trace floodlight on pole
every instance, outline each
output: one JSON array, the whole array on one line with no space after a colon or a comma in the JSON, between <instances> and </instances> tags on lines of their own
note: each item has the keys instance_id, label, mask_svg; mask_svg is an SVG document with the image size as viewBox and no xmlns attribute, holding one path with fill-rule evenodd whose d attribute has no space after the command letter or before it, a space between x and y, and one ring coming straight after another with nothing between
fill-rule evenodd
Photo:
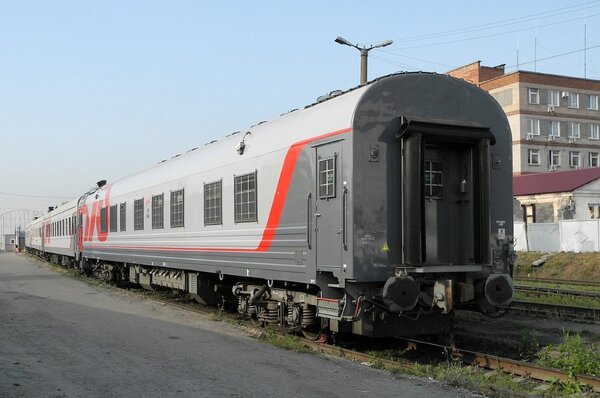
<instances>
[{"instance_id":1,"label":"floodlight on pole","mask_svg":"<svg viewBox=\"0 0 600 398\"><path fill-rule=\"evenodd\" d=\"M354 44L342 37L338 36L335 40L335 42L341 45L346 45L355 48L360 51L361 55L361 62L360 83L361 85L367 83L367 68L368 52L375 48L379 48L387 46L392 44L394 42L392 40L388 40L378 43L366 45L359 46L358 44Z\"/></svg>"}]
</instances>

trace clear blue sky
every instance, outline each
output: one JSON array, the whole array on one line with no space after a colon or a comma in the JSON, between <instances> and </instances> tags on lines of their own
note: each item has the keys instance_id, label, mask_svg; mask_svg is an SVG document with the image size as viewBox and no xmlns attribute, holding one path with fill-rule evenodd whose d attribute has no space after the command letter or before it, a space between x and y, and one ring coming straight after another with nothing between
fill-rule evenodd
<instances>
[{"instance_id":1,"label":"clear blue sky","mask_svg":"<svg viewBox=\"0 0 600 398\"><path fill-rule=\"evenodd\" d=\"M518 49L520 63L533 61L536 35L538 60L584 48L584 18L587 14L587 46L600 45L600 1L507 0L502 2L462 1L458 2L352 1L335 2L319 1L37 1L0 1L0 214L16 208L43 209L62 200L37 196L75 197L101 179L114 180L199 145L309 103L326 92L356 86L359 76L359 52L333 42L338 34L357 44L394 39L394 45L370 52L369 79L402 70L444 71L478 60L489 66L507 64L509 72L516 69ZM583 77L583 52L537 61L537 71ZM587 78L600 79L600 46L587 52ZM534 70L534 63L522 64L519 69Z\"/></svg>"}]
</instances>

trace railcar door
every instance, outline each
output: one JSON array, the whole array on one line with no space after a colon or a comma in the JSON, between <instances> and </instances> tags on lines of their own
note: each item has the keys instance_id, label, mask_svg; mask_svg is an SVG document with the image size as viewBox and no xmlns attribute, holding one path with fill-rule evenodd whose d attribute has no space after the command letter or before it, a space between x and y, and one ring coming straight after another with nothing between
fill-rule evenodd
<instances>
[{"instance_id":1,"label":"railcar door","mask_svg":"<svg viewBox=\"0 0 600 398\"><path fill-rule=\"evenodd\" d=\"M342 234L342 200L343 196L342 187L342 143L340 141L316 147L316 184L314 220L315 230L316 262L318 270L335 272L341 268L343 239Z\"/></svg>"},{"instance_id":2,"label":"railcar door","mask_svg":"<svg viewBox=\"0 0 600 398\"><path fill-rule=\"evenodd\" d=\"M473 179L473 156L472 145L440 144L425 144L423 172L424 191L424 223L425 245L425 259L428 264L466 264L474 262L473 231L474 220Z\"/></svg>"}]
</instances>

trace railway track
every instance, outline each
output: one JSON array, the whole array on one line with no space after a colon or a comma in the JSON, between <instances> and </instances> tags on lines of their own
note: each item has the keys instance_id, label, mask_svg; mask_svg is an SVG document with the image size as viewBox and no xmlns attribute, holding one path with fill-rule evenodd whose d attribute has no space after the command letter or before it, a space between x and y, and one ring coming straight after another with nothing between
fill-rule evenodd
<instances>
[{"instance_id":1,"label":"railway track","mask_svg":"<svg viewBox=\"0 0 600 398\"><path fill-rule=\"evenodd\" d=\"M577 286L583 286L596 287L600 288L600 281L573 280L569 279L540 278L526 277L515 278L516 283L522 282L545 283L557 284Z\"/></svg>"},{"instance_id":2,"label":"railway track","mask_svg":"<svg viewBox=\"0 0 600 398\"><path fill-rule=\"evenodd\" d=\"M529 294L544 295L550 295L567 296L580 297L595 298L600 299L600 292L586 291L558 288L542 286L515 285L515 290L521 292Z\"/></svg>"},{"instance_id":3,"label":"railway track","mask_svg":"<svg viewBox=\"0 0 600 398\"><path fill-rule=\"evenodd\" d=\"M528 301L513 301L510 308L510 312L516 312L538 316L548 316L556 318L592 322L600 322L600 309L594 308L571 306L555 304L551 304Z\"/></svg>"},{"instance_id":4,"label":"railway track","mask_svg":"<svg viewBox=\"0 0 600 398\"><path fill-rule=\"evenodd\" d=\"M495 371L500 371L525 378L529 378L543 382L551 382L555 380L566 382L570 380L587 385L595 392L600 392L600 378L591 376L571 374L567 372L538 365L527 362L481 353L414 339L402 338L396 338L405 342L410 349L434 349L445 352L449 357L456 358L466 365L472 366ZM409 369L413 364L390 359L377 357L371 354L303 338L298 338L303 346L313 351L328 355L336 356L350 360L367 364L378 363L389 369ZM194 312L206 317L208 312L190 306L161 299L154 299L156 301ZM249 330L258 330L263 328L255 324L248 324L243 327ZM273 333L284 335L290 332L268 329Z\"/></svg>"}]
</instances>

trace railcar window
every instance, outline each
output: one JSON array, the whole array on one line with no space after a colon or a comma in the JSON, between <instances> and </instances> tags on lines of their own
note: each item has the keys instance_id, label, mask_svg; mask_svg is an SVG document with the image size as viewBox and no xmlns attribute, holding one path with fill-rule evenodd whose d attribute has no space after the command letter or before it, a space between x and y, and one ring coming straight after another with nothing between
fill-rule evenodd
<instances>
[{"instance_id":1,"label":"railcar window","mask_svg":"<svg viewBox=\"0 0 600 398\"><path fill-rule=\"evenodd\" d=\"M328 158L319 160L319 199L333 198L336 194L335 190L336 170L336 157L332 157Z\"/></svg>"},{"instance_id":2,"label":"railcar window","mask_svg":"<svg viewBox=\"0 0 600 398\"><path fill-rule=\"evenodd\" d=\"M171 228L180 227L184 227L184 190L183 189L171 192L170 197L170 224Z\"/></svg>"},{"instance_id":3,"label":"railcar window","mask_svg":"<svg viewBox=\"0 0 600 398\"><path fill-rule=\"evenodd\" d=\"M257 196L256 183L256 172L248 174L234 177L234 219L236 223L247 222L253 222L257 221L256 194Z\"/></svg>"},{"instance_id":4,"label":"railcar window","mask_svg":"<svg viewBox=\"0 0 600 398\"><path fill-rule=\"evenodd\" d=\"M110 231L112 232L116 232L117 230L117 205L114 205L110 207Z\"/></svg>"},{"instance_id":5,"label":"railcar window","mask_svg":"<svg viewBox=\"0 0 600 398\"><path fill-rule=\"evenodd\" d=\"M120 231L125 231L126 229L126 203L121 203L120 206Z\"/></svg>"},{"instance_id":6,"label":"railcar window","mask_svg":"<svg viewBox=\"0 0 600 398\"><path fill-rule=\"evenodd\" d=\"M205 225L218 225L222 224L222 181L218 181L212 183L204 184L204 221Z\"/></svg>"},{"instance_id":7,"label":"railcar window","mask_svg":"<svg viewBox=\"0 0 600 398\"><path fill-rule=\"evenodd\" d=\"M100 209L100 232L105 233L107 232L107 209L108 208L104 207Z\"/></svg>"},{"instance_id":8,"label":"railcar window","mask_svg":"<svg viewBox=\"0 0 600 398\"><path fill-rule=\"evenodd\" d=\"M159 195L152 196L152 229L162 229L164 226L164 193Z\"/></svg>"},{"instance_id":9,"label":"railcar window","mask_svg":"<svg viewBox=\"0 0 600 398\"><path fill-rule=\"evenodd\" d=\"M143 230L144 228L144 202L143 198L134 201L134 230Z\"/></svg>"},{"instance_id":10,"label":"railcar window","mask_svg":"<svg viewBox=\"0 0 600 398\"><path fill-rule=\"evenodd\" d=\"M425 174L424 178L425 186L425 196L428 198L442 199L443 195L443 163L439 161L425 161Z\"/></svg>"}]
</instances>

